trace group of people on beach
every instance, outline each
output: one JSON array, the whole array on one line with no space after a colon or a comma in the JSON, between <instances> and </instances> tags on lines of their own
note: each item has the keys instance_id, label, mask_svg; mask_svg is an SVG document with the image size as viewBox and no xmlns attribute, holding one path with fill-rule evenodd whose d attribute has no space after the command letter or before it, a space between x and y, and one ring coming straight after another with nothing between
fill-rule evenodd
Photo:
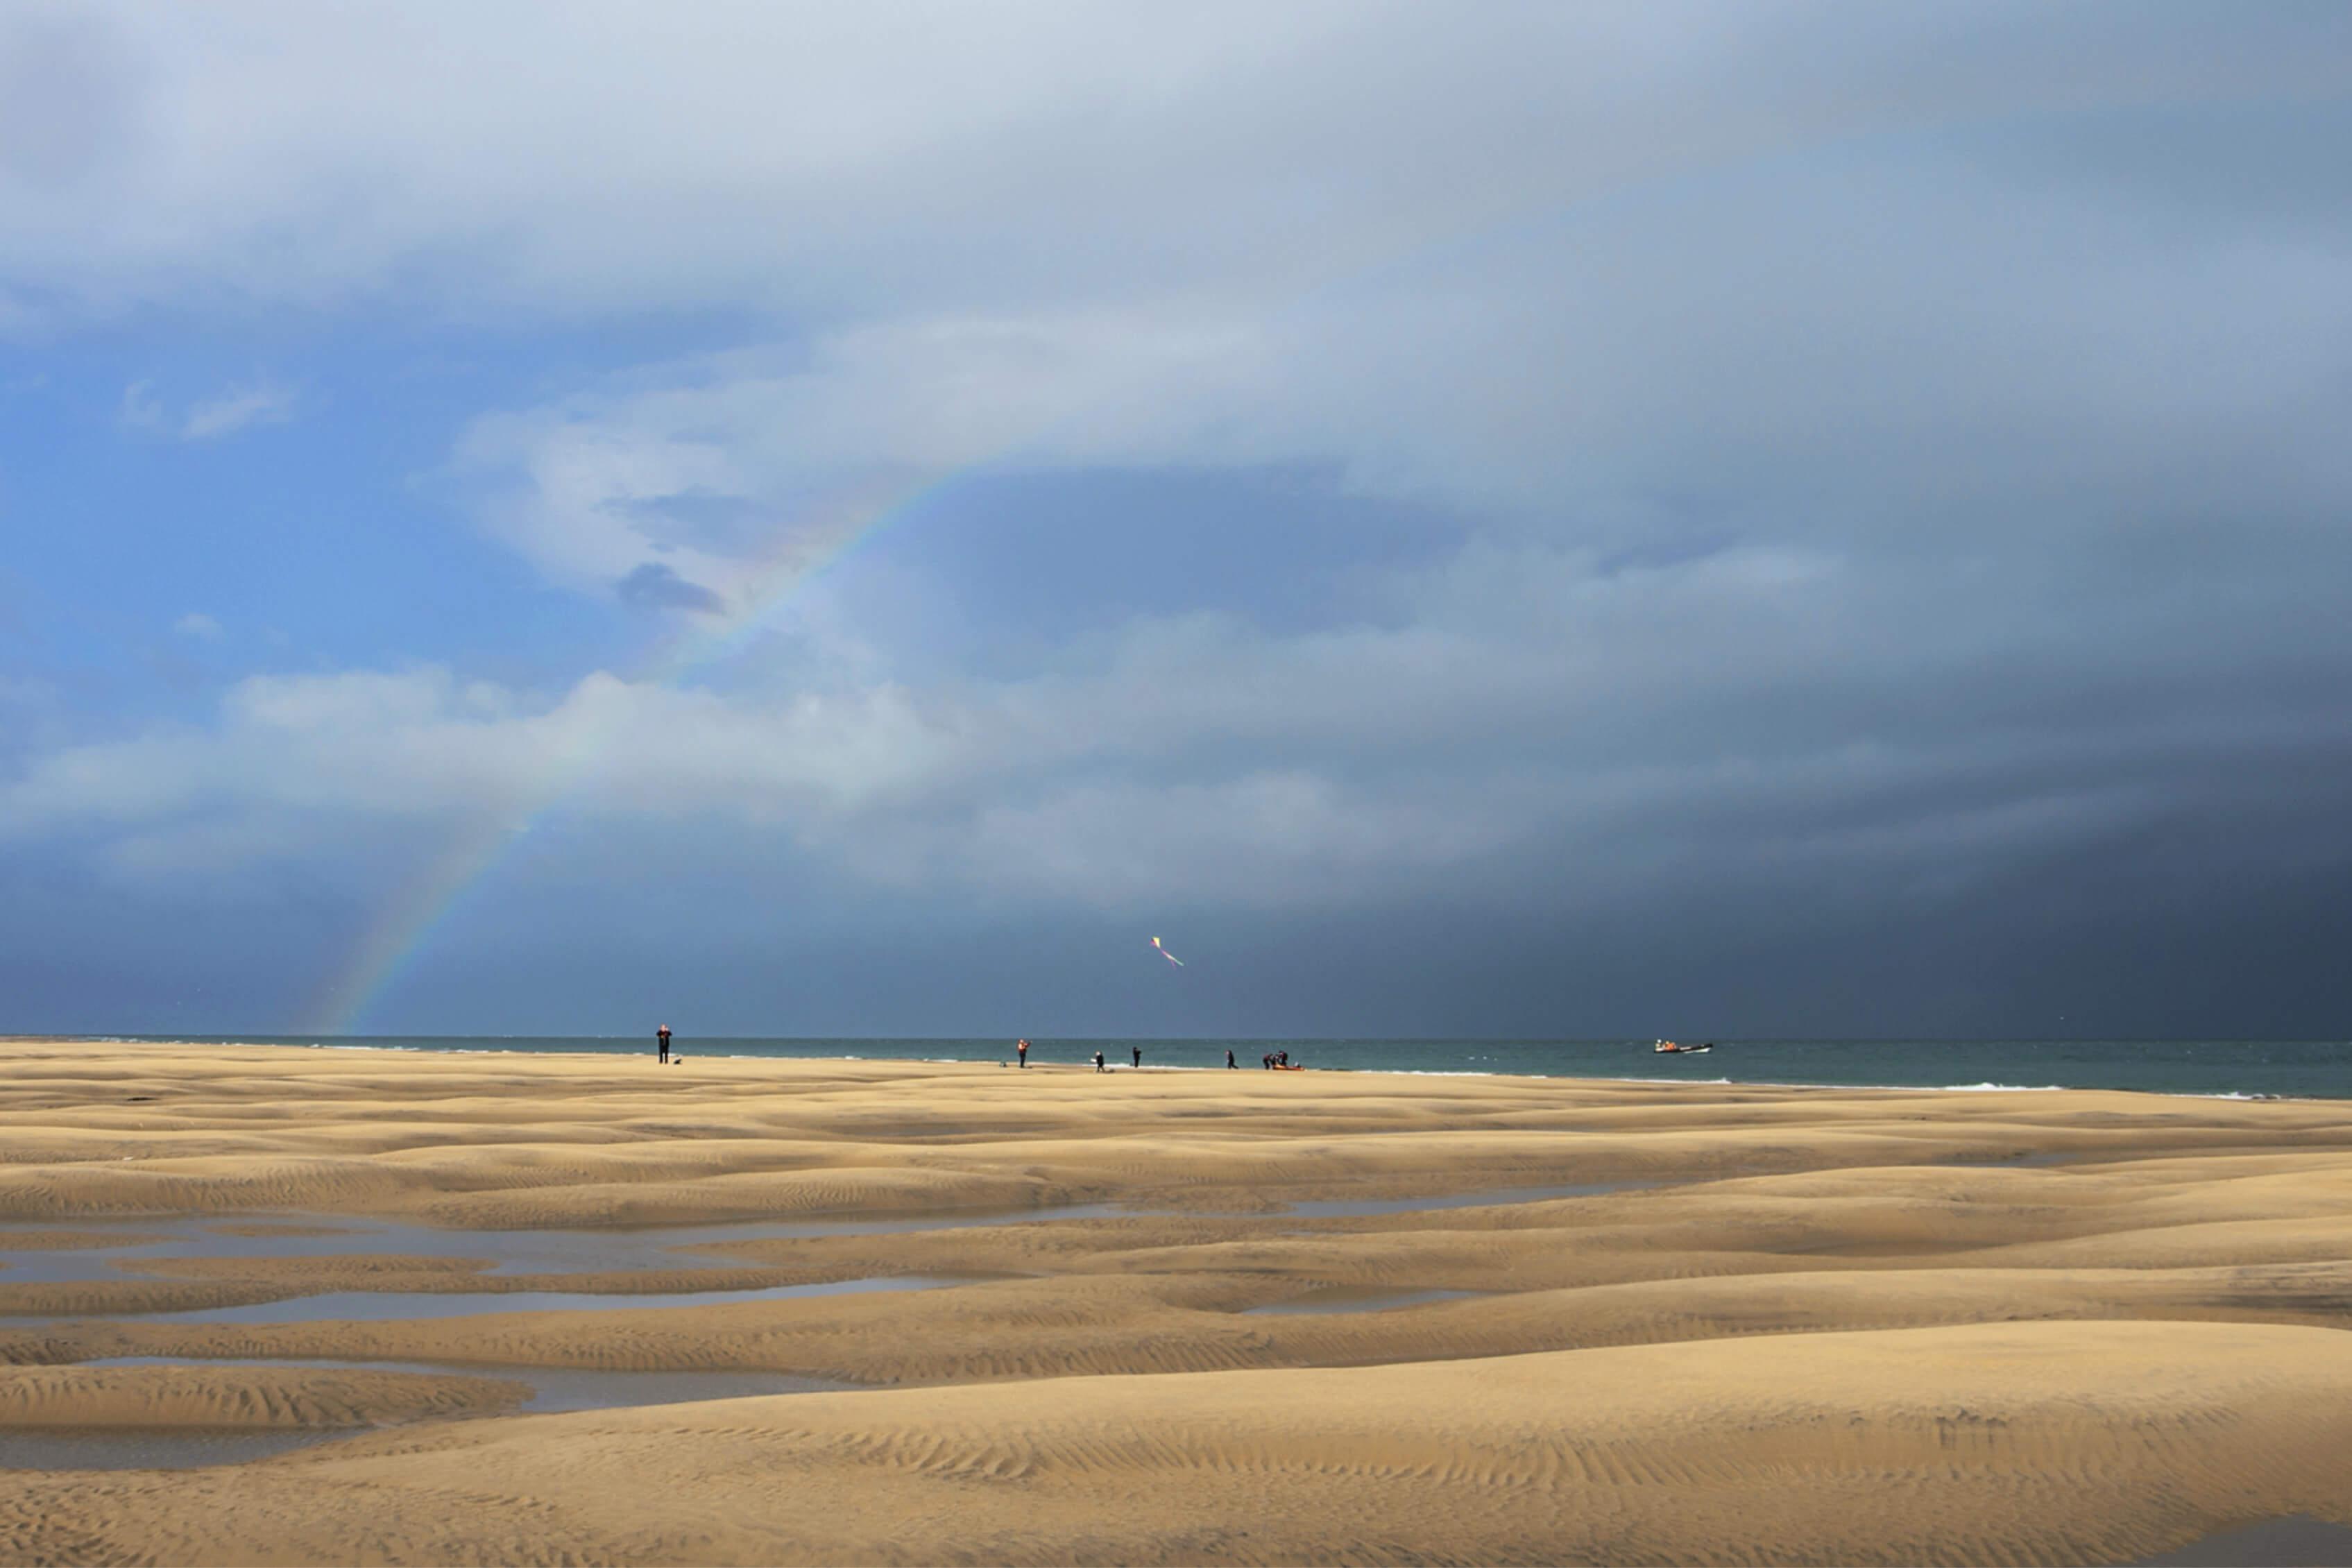
<instances>
[{"instance_id":1,"label":"group of people on beach","mask_svg":"<svg viewBox=\"0 0 2352 1568\"><path fill-rule=\"evenodd\" d=\"M1291 1065L1287 1049L1268 1052L1262 1057L1262 1066L1268 1069L1289 1069ZM1017 1066L1024 1068L1027 1068L1030 1044L1025 1038L1016 1040L1014 1047ZM1106 1054L1098 1048L1093 1054L1092 1059L1096 1072L1108 1072ZM1139 1043L1130 1043L1131 1066L1139 1069L1142 1060L1142 1048ZM1225 1052L1224 1067L1228 1069L1237 1069L1238 1062L1234 1052L1229 1047Z\"/></svg>"},{"instance_id":2,"label":"group of people on beach","mask_svg":"<svg viewBox=\"0 0 2352 1568\"><path fill-rule=\"evenodd\" d=\"M664 1023L656 1030L657 1059L663 1066L683 1058L673 1054L671 1028ZM1284 1050L1269 1053L1261 1059L1266 1068L1289 1068L1288 1052ZM1025 1037L1015 1041L1015 1055L1018 1067L1026 1069L1031 1044ZM1104 1052L1097 1048L1093 1054L1093 1064L1097 1073L1109 1071ZM1142 1061L1142 1048L1139 1043L1130 1043L1131 1065L1139 1070ZM1238 1066L1234 1050L1228 1048L1225 1053L1225 1068L1234 1070Z\"/></svg>"},{"instance_id":3,"label":"group of people on beach","mask_svg":"<svg viewBox=\"0 0 2352 1568\"><path fill-rule=\"evenodd\" d=\"M1015 1041L1016 1066L1026 1069L1031 1043L1024 1037ZM1108 1072L1106 1054L1098 1048L1093 1054L1092 1059L1096 1072ZM1139 1042L1130 1046L1131 1063L1134 1068L1140 1068L1143 1052ZM1231 1052L1228 1052L1228 1065L1231 1066Z\"/></svg>"}]
</instances>

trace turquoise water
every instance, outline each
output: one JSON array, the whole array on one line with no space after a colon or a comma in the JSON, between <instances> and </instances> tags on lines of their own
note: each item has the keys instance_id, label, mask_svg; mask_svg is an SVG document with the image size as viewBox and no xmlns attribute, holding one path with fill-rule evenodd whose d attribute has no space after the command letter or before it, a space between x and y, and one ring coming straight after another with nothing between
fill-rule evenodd
<instances>
[{"instance_id":1,"label":"turquoise water","mask_svg":"<svg viewBox=\"0 0 2352 1568\"><path fill-rule=\"evenodd\" d=\"M1146 1068L1221 1068L1228 1048L1252 1072L1265 1051L1287 1048L1292 1060L1316 1069L1438 1074L1510 1074L1697 1081L1952 1088L2095 1088L2186 1094L2352 1098L2352 1042L2190 1040L2022 1041L1718 1041L1708 1054L1679 1057L1655 1055L1647 1040L1475 1040L1047 1039L1032 1037L1032 1064L1088 1065L1097 1048L1116 1068L1129 1067L1130 1047L1140 1044ZM676 1047L686 1056L1012 1061L1012 1040L1005 1038L937 1039L680 1037ZM651 1039L601 1037L246 1036L169 1037L179 1041L370 1047L424 1051L592 1052L654 1056Z\"/></svg>"}]
</instances>

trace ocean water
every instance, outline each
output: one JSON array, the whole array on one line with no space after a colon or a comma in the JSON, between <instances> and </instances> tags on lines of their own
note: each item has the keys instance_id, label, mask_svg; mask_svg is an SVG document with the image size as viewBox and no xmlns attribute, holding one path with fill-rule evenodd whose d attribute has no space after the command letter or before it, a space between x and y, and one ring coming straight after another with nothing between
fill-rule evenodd
<instances>
[{"instance_id":1,"label":"ocean water","mask_svg":"<svg viewBox=\"0 0 2352 1568\"><path fill-rule=\"evenodd\" d=\"M1242 1039L1052 1039L1032 1037L1032 1063L1087 1064L1099 1048L1112 1067L1128 1068L1131 1046L1141 1046L1145 1068L1221 1069L1228 1048L1251 1071L1267 1050L1286 1049L1293 1063L1321 1070L1585 1077L1631 1079L1969 1089L2090 1088L2211 1096L2352 1098L2352 1042L2220 1040L1718 1040L1706 1055L1659 1056L1647 1040ZM779 1038L677 1037L675 1048L685 1055L761 1058L1012 1061L1010 1038ZM461 1036L244 1036L116 1037L131 1040L382 1047L405 1051L654 1054L650 1037Z\"/></svg>"}]
</instances>

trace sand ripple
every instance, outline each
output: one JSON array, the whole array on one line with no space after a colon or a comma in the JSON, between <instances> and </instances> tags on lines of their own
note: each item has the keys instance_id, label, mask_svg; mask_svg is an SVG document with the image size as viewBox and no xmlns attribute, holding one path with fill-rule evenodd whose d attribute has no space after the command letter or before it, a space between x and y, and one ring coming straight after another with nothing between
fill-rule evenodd
<instances>
[{"instance_id":1,"label":"sand ripple","mask_svg":"<svg viewBox=\"0 0 2352 1568\"><path fill-rule=\"evenodd\" d=\"M351 1431L331 1446L196 1471L0 1472L0 1562L2121 1562L2247 1521L2296 1515L2352 1524L2339 1479L2352 1404L2352 1109L2097 1093L1986 1094L1300 1074L1014 1072L988 1066L423 1056L20 1043L0 1105L0 1429ZM499 1367L709 1374L788 1374L873 1387L526 1417ZM500 1257L495 1231L892 1215L898 1229L712 1239L669 1258L638 1237L605 1268L583 1234L574 1273ZM351 1298L536 1309L363 1322L159 1322L156 1311ZM1475 1206L1345 1215L1296 1204L1608 1184L1648 1185ZM211 1357L481 1366L487 1375L188 1363ZM970 1279L930 1290L775 1296L805 1284L925 1276ZM1299 1300L1404 1302L1377 1312L1259 1313ZM184 1256L159 1215L225 1222ZM1076 1215L971 1227L955 1218L1066 1205ZM646 1301L719 1288L771 1293L678 1307ZM110 1357L171 1357L170 1366L89 1366Z\"/></svg>"}]
</instances>

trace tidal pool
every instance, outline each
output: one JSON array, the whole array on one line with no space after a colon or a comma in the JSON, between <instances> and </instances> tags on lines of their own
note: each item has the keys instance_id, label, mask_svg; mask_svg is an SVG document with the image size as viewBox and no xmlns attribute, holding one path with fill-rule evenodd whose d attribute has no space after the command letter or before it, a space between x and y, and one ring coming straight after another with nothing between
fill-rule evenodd
<instances>
[{"instance_id":1,"label":"tidal pool","mask_svg":"<svg viewBox=\"0 0 2352 1568\"><path fill-rule=\"evenodd\" d=\"M940 1289L975 1282L979 1276L905 1275L743 1289L629 1294L541 1291L478 1292L331 1291L242 1305L176 1311L109 1314L142 1322L256 1325L314 1322L409 1321L553 1310L633 1310L744 1303L812 1297Z\"/></svg>"},{"instance_id":2,"label":"tidal pool","mask_svg":"<svg viewBox=\"0 0 2352 1568\"><path fill-rule=\"evenodd\" d=\"M641 1371L320 1358L194 1358L170 1356L104 1358L79 1364L93 1367L168 1366L369 1371L505 1380L528 1384L531 1394L517 1409L523 1413L544 1414L684 1403L716 1399L856 1390L862 1385L837 1381L757 1371Z\"/></svg>"},{"instance_id":3,"label":"tidal pool","mask_svg":"<svg viewBox=\"0 0 2352 1568\"><path fill-rule=\"evenodd\" d=\"M264 1431L163 1428L77 1428L0 1427L0 1469L161 1469L233 1464L287 1452L373 1428L342 1428Z\"/></svg>"}]
</instances>

